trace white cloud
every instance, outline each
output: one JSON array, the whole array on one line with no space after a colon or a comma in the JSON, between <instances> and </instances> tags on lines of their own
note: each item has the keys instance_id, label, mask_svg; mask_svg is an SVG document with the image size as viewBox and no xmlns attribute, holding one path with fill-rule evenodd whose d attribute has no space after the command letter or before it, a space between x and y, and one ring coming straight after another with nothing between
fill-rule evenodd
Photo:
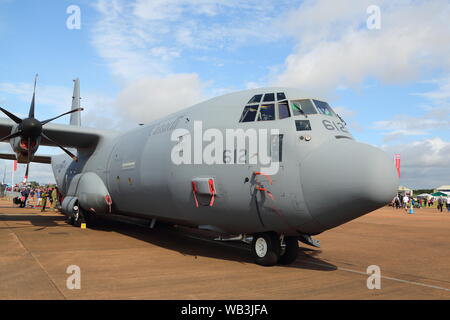
<instances>
[{"instance_id":1,"label":"white cloud","mask_svg":"<svg viewBox=\"0 0 450 320\"><path fill-rule=\"evenodd\" d=\"M66 111L70 109L72 93L72 91L69 87L49 85L38 85L36 91L36 115L39 116L40 109L38 105L48 105L55 109L55 111ZM0 92L18 97L24 104L26 110L28 111L32 98L33 90L33 83L12 83L2 82L0 85ZM6 106L7 109L13 112L13 110L18 108L18 106Z\"/></svg>"},{"instance_id":2,"label":"white cloud","mask_svg":"<svg viewBox=\"0 0 450 320\"><path fill-rule=\"evenodd\" d=\"M344 1L305 1L298 10L287 15L285 28L298 38L297 50L286 58L285 69L276 79L275 84L301 87L312 92L327 93L341 86L353 86L361 84L370 77L374 77L386 83L399 83L415 81L421 75L436 68L450 70L450 42L443 40L450 38L448 19L450 15L450 5L446 0L424 1L403 0L399 1L375 1L381 5L382 22L380 30L368 30L365 25L367 17L366 7L374 1Z\"/></svg>"},{"instance_id":3,"label":"white cloud","mask_svg":"<svg viewBox=\"0 0 450 320\"><path fill-rule=\"evenodd\" d=\"M333 108L336 113L344 120L348 127L351 131L359 132L363 132L364 131L363 127L356 119L356 112L346 107L340 106L334 106Z\"/></svg>"},{"instance_id":4,"label":"white cloud","mask_svg":"<svg viewBox=\"0 0 450 320\"><path fill-rule=\"evenodd\" d=\"M450 78L444 78L425 82L438 85L435 90L423 93L414 93L413 95L425 97L429 103L422 107L425 113L412 116L410 115L397 115L389 120L378 121L374 123L373 128L384 131L384 142L390 142L406 136L414 136L429 135L435 130L450 130Z\"/></svg>"},{"instance_id":5,"label":"white cloud","mask_svg":"<svg viewBox=\"0 0 450 320\"><path fill-rule=\"evenodd\" d=\"M273 41L269 36L270 30L270 22L276 14L282 11L290 1L282 0L277 3L267 0L252 0L243 2L236 0L139 0L132 1L116 0L110 1L100 0L95 4L100 16L92 34L92 43L100 56L107 64L111 72L124 88L118 95L116 102L112 104L119 117L124 116L128 119L137 122L147 122L189 106L206 97L205 90L212 83L201 79L198 73L178 73L173 70L173 64L188 50L195 57L203 57L205 51L221 49L228 50L250 39L253 45L256 41ZM211 88L209 92L218 92L221 88ZM218 62L216 66L225 64Z\"/></svg>"},{"instance_id":6,"label":"white cloud","mask_svg":"<svg viewBox=\"0 0 450 320\"><path fill-rule=\"evenodd\" d=\"M450 124L450 120L425 119L421 119L420 117L404 116L396 116L394 119L390 120L377 121L374 126L376 129L389 130L403 130L404 132L421 130L434 129L447 128Z\"/></svg>"},{"instance_id":7,"label":"white cloud","mask_svg":"<svg viewBox=\"0 0 450 320\"><path fill-rule=\"evenodd\" d=\"M435 101L450 100L450 77L446 77L448 78L444 78L432 81L434 83L438 85L438 87L436 90L420 94L418 95L421 95Z\"/></svg>"},{"instance_id":8,"label":"white cloud","mask_svg":"<svg viewBox=\"0 0 450 320\"><path fill-rule=\"evenodd\" d=\"M128 83L147 76L163 76L173 72L171 65L167 63L170 59L160 59L160 56L151 53L161 53L161 48L173 58L179 57L184 50L191 49L199 50L229 48L245 42L250 39L253 45L256 41L273 41L271 23L276 15L282 12L286 7L291 6L290 1L281 0L276 3L269 0L250 0L245 2L234 0L139 0L132 1L116 0L110 1L100 0L95 4L100 16L92 35L92 43L102 58L104 58L112 73L120 80Z\"/></svg>"},{"instance_id":9,"label":"white cloud","mask_svg":"<svg viewBox=\"0 0 450 320\"><path fill-rule=\"evenodd\" d=\"M197 74L175 74L164 77L147 77L135 82L131 84L119 94L117 101L120 114L126 118L137 123L147 123L179 110L190 106L204 99L203 92L203 85Z\"/></svg>"},{"instance_id":10,"label":"white cloud","mask_svg":"<svg viewBox=\"0 0 450 320\"><path fill-rule=\"evenodd\" d=\"M408 144L400 144L393 146L384 146L383 149L387 152L393 155L398 153L401 154L401 162L402 170L401 183L410 187L417 188L431 188L450 183L450 153L450 142L445 141L438 137L418 141Z\"/></svg>"},{"instance_id":11,"label":"white cloud","mask_svg":"<svg viewBox=\"0 0 450 320\"><path fill-rule=\"evenodd\" d=\"M378 121L374 123L374 129L385 131L384 136L384 141L385 143L393 141L406 136L419 136L428 135L433 130L446 129L450 129L450 120L446 119L432 119L429 115L421 116L413 116L399 115L390 120Z\"/></svg>"},{"instance_id":12,"label":"white cloud","mask_svg":"<svg viewBox=\"0 0 450 320\"><path fill-rule=\"evenodd\" d=\"M82 88L81 93L82 100L80 105L85 109L82 112L82 125L99 128L113 128L115 117L114 99L101 94L85 91ZM73 90L70 86L45 85L38 85L36 92L36 117L40 120L44 120L70 110L72 101ZM33 85L26 83L10 83L2 82L0 85L0 93L10 95L16 97L24 103L20 107L21 112L16 112L19 106L13 105L5 105L5 108L22 118L28 117L28 109L32 99ZM69 115L55 121L55 123L69 123ZM0 117L7 117L1 113ZM9 100L4 98L5 102Z\"/></svg>"}]
</instances>

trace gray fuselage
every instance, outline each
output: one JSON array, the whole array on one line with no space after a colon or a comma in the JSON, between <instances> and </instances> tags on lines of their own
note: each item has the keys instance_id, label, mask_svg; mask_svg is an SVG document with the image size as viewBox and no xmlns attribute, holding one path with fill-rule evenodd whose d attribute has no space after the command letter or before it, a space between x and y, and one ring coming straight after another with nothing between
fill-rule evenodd
<instances>
[{"instance_id":1,"label":"gray fuselage","mask_svg":"<svg viewBox=\"0 0 450 320\"><path fill-rule=\"evenodd\" d=\"M284 235L317 234L337 226L383 206L393 198L397 190L398 180L393 161L381 150L355 141L339 117L320 113L294 115L292 108L289 117L267 121L241 122L244 107L251 98L258 93L283 92L289 101L306 98L300 90L284 88L264 88L230 94L212 99L125 133L101 138L95 150L78 150L79 162L74 162L66 155L52 157L52 165L57 184L64 196L78 196L81 191L70 184L75 182L74 177L89 173L95 173L101 180L111 196L113 213L171 222L184 225L206 228L229 234L251 234L270 230ZM268 176L254 174L261 171L261 164L251 164L248 144L242 151L235 147L227 149L224 141L224 160L228 156L235 160L242 154L243 163L205 164L176 164L171 160L177 140L173 138L176 129L185 129L190 132L192 145L194 140L194 124L200 120L204 132L210 129L218 129L225 138L227 129L257 130L262 129L278 129L281 140L277 140L277 149L281 155L278 173ZM213 206L208 206L209 195L197 195L200 205L196 207L192 184L195 179L213 179L216 193ZM309 128L302 128L298 121L309 121ZM87 211L89 205L80 203ZM268 149L272 145L269 136ZM209 144L202 141L203 148ZM260 102L259 109L265 104Z\"/></svg>"}]
</instances>

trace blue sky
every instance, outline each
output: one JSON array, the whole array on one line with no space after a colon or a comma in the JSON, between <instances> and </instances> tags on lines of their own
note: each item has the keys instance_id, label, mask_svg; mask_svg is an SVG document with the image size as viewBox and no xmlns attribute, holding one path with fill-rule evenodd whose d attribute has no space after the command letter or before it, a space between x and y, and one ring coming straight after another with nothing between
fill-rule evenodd
<instances>
[{"instance_id":1,"label":"blue sky","mask_svg":"<svg viewBox=\"0 0 450 320\"><path fill-rule=\"evenodd\" d=\"M34 74L40 74L37 95L37 118L48 118L69 109L73 78L81 78L84 111L83 124L98 127L127 127L150 120L216 95L258 86L283 85L304 88L306 96L322 96L343 115L357 139L380 147L390 154L401 153L403 167L402 184L412 187L435 187L442 184L450 184L450 49L449 2L445 0L424 1L412 0L386 1L344 0L334 1L238 0L164 0L62 1L0 0L0 104L15 113L25 115L28 111ZM81 9L81 30L70 30L66 27L67 9L72 4ZM380 7L381 29L367 29L367 8L374 4ZM35 165L38 178L46 182L52 180L48 167ZM40 153L53 153L58 151L42 147ZM63 118L57 122L66 123L68 119ZM6 143L2 151L8 151Z\"/></svg>"}]
</instances>

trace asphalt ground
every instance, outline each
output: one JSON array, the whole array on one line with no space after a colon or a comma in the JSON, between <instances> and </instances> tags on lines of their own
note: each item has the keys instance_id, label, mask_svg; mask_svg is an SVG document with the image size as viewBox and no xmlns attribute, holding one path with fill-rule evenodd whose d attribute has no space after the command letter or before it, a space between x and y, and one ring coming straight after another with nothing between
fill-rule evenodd
<instances>
[{"instance_id":1,"label":"asphalt ground","mask_svg":"<svg viewBox=\"0 0 450 320\"><path fill-rule=\"evenodd\" d=\"M262 267L252 262L249 246L240 243L216 242L210 234L189 229L161 226L152 230L138 220L108 219L95 229L82 229L68 225L63 215L51 212L43 213L35 209L14 207L10 202L0 200L0 299L247 299L257 300L274 299L450 299L450 212L439 213L436 209L416 209L414 214L387 207L317 236L322 245L321 250L302 244L297 262L288 266ZM379 266L381 272L380 289L369 290L367 268L373 265ZM66 272L70 266L78 266L80 273L80 289L69 289L66 282L74 274Z\"/></svg>"}]
</instances>

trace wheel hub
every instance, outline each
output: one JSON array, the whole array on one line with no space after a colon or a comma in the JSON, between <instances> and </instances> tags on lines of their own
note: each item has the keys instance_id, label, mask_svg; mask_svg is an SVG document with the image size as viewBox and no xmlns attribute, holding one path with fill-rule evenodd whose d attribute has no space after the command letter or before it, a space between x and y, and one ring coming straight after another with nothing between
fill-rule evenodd
<instances>
[{"instance_id":1,"label":"wheel hub","mask_svg":"<svg viewBox=\"0 0 450 320\"><path fill-rule=\"evenodd\" d=\"M268 248L267 243L265 239L261 237L256 240L255 247L256 255L257 253L258 257L262 258L266 256Z\"/></svg>"}]
</instances>

